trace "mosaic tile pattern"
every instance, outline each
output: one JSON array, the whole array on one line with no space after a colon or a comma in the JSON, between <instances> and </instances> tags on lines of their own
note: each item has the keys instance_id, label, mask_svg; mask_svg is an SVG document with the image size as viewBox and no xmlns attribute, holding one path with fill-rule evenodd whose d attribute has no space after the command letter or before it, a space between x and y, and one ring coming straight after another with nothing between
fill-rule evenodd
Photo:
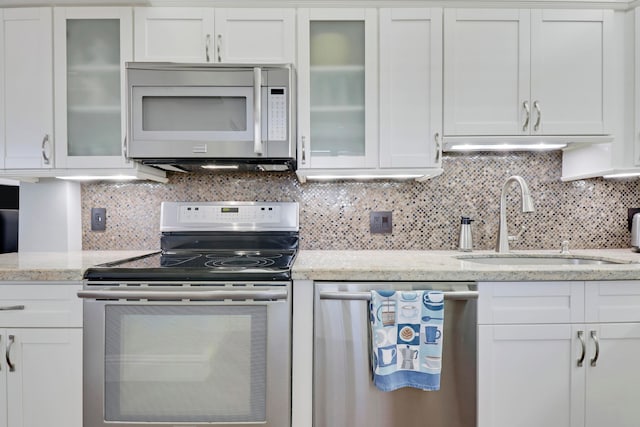
<instances>
[{"instance_id":1,"label":"mosaic tile pattern","mask_svg":"<svg viewBox=\"0 0 640 427\"><path fill-rule=\"evenodd\" d=\"M448 154L443 157L444 174L423 183L378 181L362 182L321 182L300 184L293 173L275 174L245 173L212 173L171 174L167 184L151 183L94 183L82 185L83 250L154 249L159 248L159 209L161 201L296 201L300 203L301 249L411 249L416 250L457 249L460 216L469 216L476 221L472 224L474 249L493 249L497 235L500 195L503 183L511 175L522 175L529 185L536 208L535 212L526 214L520 213L520 194L515 185L507 194L507 209L510 234L516 234L523 225L526 229L518 241L511 244L512 249L544 249L559 248L561 240L570 240L570 248L624 248L629 246L630 233L627 228L627 207L640 207L640 180L616 181L594 179L561 183L561 153L483 153L471 155ZM393 211L393 234L382 235L369 233L369 214L371 210ZM107 207L107 232L90 232L90 207Z\"/></svg>"}]
</instances>

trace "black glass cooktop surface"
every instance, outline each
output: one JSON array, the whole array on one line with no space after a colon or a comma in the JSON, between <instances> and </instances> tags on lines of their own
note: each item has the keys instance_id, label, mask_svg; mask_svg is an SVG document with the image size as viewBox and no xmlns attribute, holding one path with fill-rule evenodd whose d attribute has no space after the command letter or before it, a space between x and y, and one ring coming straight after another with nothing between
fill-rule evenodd
<instances>
[{"instance_id":1,"label":"black glass cooktop surface","mask_svg":"<svg viewBox=\"0 0 640 427\"><path fill-rule=\"evenodd\" d=\"M296 254L296 250L235 251L224 250L220 251L210 250L208 251L192 251L160 252L99 265L88 269L85 274L85 279L92 280L104 280L167 281L182 280L202 281L221 280L258 281L291 280L291 268Z\"/></svg>"}]
</instances>

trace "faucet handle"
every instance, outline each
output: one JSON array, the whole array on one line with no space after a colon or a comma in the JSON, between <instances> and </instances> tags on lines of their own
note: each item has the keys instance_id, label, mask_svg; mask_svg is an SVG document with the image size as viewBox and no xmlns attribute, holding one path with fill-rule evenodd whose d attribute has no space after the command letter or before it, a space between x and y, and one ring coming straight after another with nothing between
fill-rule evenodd
<instances>
[{"instance_id":1,"label":"faucet handle","mask_svg":"<svg viewBox=\"0 0 640 427\"><path fill-rule=\"evenodd\" d=\"M512 236L508 236L508 241L510 241L510 242L519 240L519 239L522 235L526 229L526 226L522 225L520 231L517 235Z\"/></svg>"},{"instance_id":2,"label":"faucet handle","mask_svg":"<svg viewBox=\"0 0 640 427\"><path fill-rule=\"evenodd\" d=\"M569 241L567 240L565 240L561 242L561 247L560 254L568 255L570 253L569 250Z\"/></svg>"}]
</instances>

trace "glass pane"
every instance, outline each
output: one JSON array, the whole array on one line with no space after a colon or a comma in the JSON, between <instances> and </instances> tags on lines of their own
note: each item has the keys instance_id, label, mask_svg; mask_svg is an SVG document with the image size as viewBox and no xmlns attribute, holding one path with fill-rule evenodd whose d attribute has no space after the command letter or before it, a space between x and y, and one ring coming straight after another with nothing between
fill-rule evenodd
<instances>
[{"instance_id":1,"label":"glass pane","mask_svg":"<svg viewBox=\"0 0 640 427\"><path fill-rule=\"evenodd\" d=\"M263 422L266 418L266 306L160 306L119 305L105 307L105 417L106 421L141 422Z\"/></svg>"},{"instance_id":2,"label":"glass pane","mask_svg":"<svg viewBox=\"0 0 640 427\"><path fill-rule=\"evenodd\" d=\"M247 131L247 99L243 97L202 96L198 97L182 96L144 96L142 100L143 121L142 126L144 131ZM179 116L179 120L174 119Z\"/></svg>"},{"instance_id":3,"label":"glass pane","mask_svg":"<svg viewBox=\"0 0 640 427\"><path fill-rule=\"evenodd\" d=\"M68 156L120 156L122 143L121 122L120 25L120 21L116 19L72 19L67 21L67 122Z\"/></svg>"},{"instance_id":4,"label":"glass pane","mask_svg":"<svg viewBox=\"0 0 640 427\"><path fill-rule=\"evenodd\" d=\"M311 65L310 78L311 126L312 156L363 156L365 152L365 47L365 24L361 21L312 21L310 25L310 47Z\"/></svg>"}]
</instances>

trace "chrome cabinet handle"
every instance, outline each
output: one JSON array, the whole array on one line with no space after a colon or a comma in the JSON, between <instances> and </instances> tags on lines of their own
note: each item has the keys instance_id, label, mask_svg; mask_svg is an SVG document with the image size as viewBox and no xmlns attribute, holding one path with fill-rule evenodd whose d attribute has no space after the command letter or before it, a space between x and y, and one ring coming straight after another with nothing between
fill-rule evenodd
<instances>
[{"instance_id":1,"label":"chrome cabinet handle","mask_svg":"<svg viewBox=\"0 0 640 427\"><path fill-rule=\"evenodd\" d=\"M436 145L436 152L435 161L437 164L440 160L441 146L440 137L438 132L436 132L434 136L434 140Z\"/></svg>"},{"instance_id":2,"label":"chrome cabinet handle","mask_svg":"<svg viewBox=\"0 0 640 427\"><path fill-rule=\"evenodd\" d=\"M206 62L210 62L210 54L209 54L211 39L211 35L209 34L206 35L205 46L205 50Z\"/></svg>"},{"instance_id":3,"label":"chrome cabinet handle","mask_svg":"<svg viewBox=\"0 0 640 427\"><path fill-rule=\"evenodd\" d=\"M302 151L301 156L301 161L303 165L306 164L306 138L307 137L303 136L301 138Z\"/></svg>"},{"instance_id":4,"label":"chrome cabinet handle","mask_svg":"<svg viewBox=\"0 0 640 427\"><path fill-rule=\"evenodd\" d=\"M534 126L534 131L538 131L540 127L541 117L541 109L538 101L534 101L533 103L533 107L534 107L537 113L537 117L536 122Z\"/></svg>"},{"instance_id":5,"label":"chrome cabinet handle","mask_svg":"<svg viewBox=\"0 0 640 427\"><path fill-rule=\"evenodd\" d=\"M44 164L49 165L50 163L50 159L45 150L46 146L49 141L49 136L50 135L46 134L45 135L42 142L42 156L44 160Z\"/></svg>"},{"instance_id":6,"label":"chrome cabinet handle","mask_svg":"<svg viewBox=\"0 0 640 427\"><path fill-rule=\"evenodd\" d=\"M123 157L126 158L127 158L127 139L126 134L123 140Z\"/></svg>"},{"instance_id":7,"label":"chrome cabinet handle","mask_svg":"<svg viewBox=\"0 0 640 427\"><path fill-rule=\"evenodd\" d=\"M216 45L217 53L217 58L218 62L222 62L221 53L222 38L222 34L218 34L217 37L217 47Z\"/></svg>"},{"instance_id":8,"label":"chrome cabinet handle","mask_svg":"<svg viewBox=\"0 0 640 427\"><path fill-rule=\"evenodd\" d=\"M590 361L590 366L595 367L597 363L599 356L600 349L599 340L597 336L597 334L595 330L591 330L590 333L591 338L594 340L595 346L595 352L594 356Z\"/></svg>"},{"instance_id":9,"label":"chrome cabinet handle","mask_svg":"<svg viewBox=\"0 0 640 427\"><path fill-rule=\"evenodd\" d=\"M577 337L579 340L581 344L581 354L578 360L577 361L577 366L582 368L586 353L586 345L584 339L584 331L578 331L577 333Z\"/></svg>"},{"instance_id":10,"label":"chrome cabinet handle","mask_svg":"<svg viewBox=\"0 0 640 427\"><path fill-rule=\"evenodd\" d=\"M253 67L254 75L254 137L254 153L259 155L263 154L262 148L261 133L261 82L262 84L261 75L261 67Z\"/></svg>"},{"instance_id":11,"label":"chrome cabinet handle","mask_svg":"<svg viewBox=\"0 0 640 427\"><path fill-rule=\"evenodd\" d=\"M526 132L529 125L530 119L530 112L529 105L528 101L525 100L523 103L523 109L524 107L526 113L526 117L525 122L522 129L523 132Z\"/></svg>"},{"instance_id":12,"label":"chrome cabinet handle","mask_svg":"<svg viewBox=\"0 0 640 427\"><path fill-rule=\"evenodd\" d=\"M6 359L7 365L9 368L9 372L14 372L15 370L15 366L12 362L10 357L10 353L13 345L15 341L15 336L13 335L9 335L9 343L6 350Z\"/></svg>"},{"instance_id":13,"label":"chrome cabinet handle","mask_svg":"<svg viewBox=\"0 0 640 427\"><path fill-rule=\"evenodd\" d=\"M0 311L15 311L24 310L26 306L22 305L15 305L13 306L0 306Z\"/></svg>"}]
</instances>

